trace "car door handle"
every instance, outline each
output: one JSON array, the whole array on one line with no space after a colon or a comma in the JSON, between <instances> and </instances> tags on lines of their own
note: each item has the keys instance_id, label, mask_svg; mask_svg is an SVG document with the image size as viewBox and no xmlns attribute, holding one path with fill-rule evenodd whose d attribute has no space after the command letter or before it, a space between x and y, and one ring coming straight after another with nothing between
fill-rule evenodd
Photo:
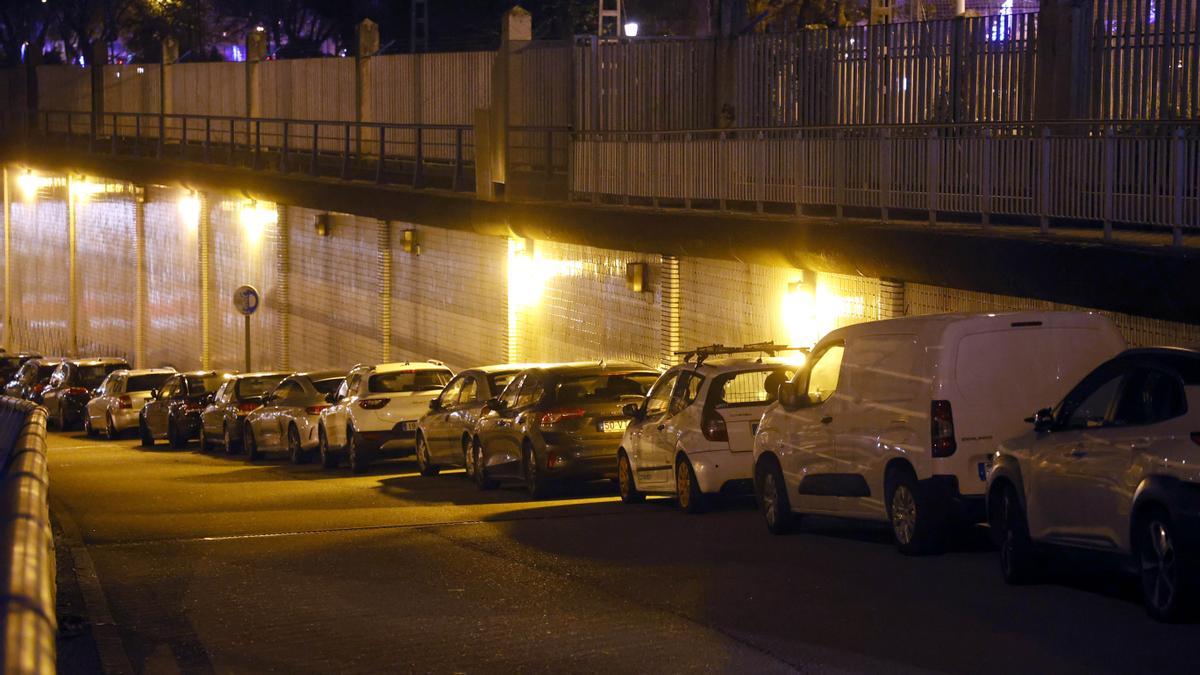
<instances>
[{"instance_id":1,"label":"car door handle","mask_svg":"<svg viewBox=\"0 0 1200 675\"><path fill-rule=\"evenodd\" d=\"M665 424L660 424L655 428L659 431L663 431L665 428Z\"/></svg>"},{"instance_id":2,"label":"car door handle","mask_svg":"<svg viewBox=\"0 0 1200 675\"><path fill-rule=\"evenodd\" d=\"M833 420L834 419L830 416L825 416L820 419L821 424L830 424Z\"/></svg>"}]
</instances>

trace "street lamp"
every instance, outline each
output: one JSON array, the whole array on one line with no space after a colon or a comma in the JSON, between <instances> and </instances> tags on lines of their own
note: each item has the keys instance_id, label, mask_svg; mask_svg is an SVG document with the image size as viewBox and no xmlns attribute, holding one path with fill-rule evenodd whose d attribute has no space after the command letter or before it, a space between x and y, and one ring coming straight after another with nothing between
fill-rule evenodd
<instances>
[{"instance_id":1,"label":"street lamp","mask_svg":"<svg viewBox=\"0 0 1200 675\"><path fill-rule=\"evenodd\" d=\"M624 34L628 37L635 37L638 35L639 25L637 22L631 22L624 23Z\"/></svg>"}]
</instances>

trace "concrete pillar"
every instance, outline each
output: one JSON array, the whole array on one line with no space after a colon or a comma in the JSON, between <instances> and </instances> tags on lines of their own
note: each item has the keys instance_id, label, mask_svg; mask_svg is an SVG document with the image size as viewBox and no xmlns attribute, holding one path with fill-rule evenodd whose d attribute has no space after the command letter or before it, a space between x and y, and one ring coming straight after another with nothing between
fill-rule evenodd
<instances>
[{"instance_id":1,"label":"concrete pillar","mask_svg":"<svg viewBox=\"0 0 1200 675\"><path fill-rule=\"evenodd\" d=\"M134 238L133 242L135 262L134 334L134 350L133 359L135 368L148 368L146 348L148 290L145 229L145 187L136 187L134 196L135 204Z\"/></svg>"},{"instance_id":2,"label":"concrete pillar","mask_svg":"<svg viewBox=\"0 0 1200 675\"><path fill-rule=\"evenodd\" d=\"M261 62L266 58L267 50L267 37L265 32L257 31L248 34L246 44L245 79L245 102L246 106L245 115L248 120L261 116L261 93L259 83L259 70ZM246 134L246 142L249 146L253 141L253 132L252 125L247 124Z\"/></svg>"},{"instance_id":3,"label":"concrete pillar","mask_svg":"<svg viewBox=\"0 0 1200 675\"><path fill-rule=\"evenodd\" d=\"M897 318L905 316L907 307L905 299L905 283L900 280L884 278L880 280L879 319Z\"/></svg>"},{"instance_id":4,"label":"concrete pillar","mask_svg":"<svg viewBox=\"0 0 1200 675\"><path fill-rule=\"evenodd\" d=\"M91 44L91 61L90 65L91 85L91 103L92 113L91 118L90 137L94 142L103 127L103 117L105 109L104 100L104 69L107 62L108 48L107 43L98 41Z\"/></svg>"},{"instance_id":5,"label":"concrete pillar","mask_svg":"<svg viewBox=\"0 0 1200 675\"><path fill-rule=\"evenodd\" d=\"M1090 51L1092 0L1043 0L1040 5L1038 22L1035 106L1035 119L1048 121L1087 118L1089 114L1091 76Z\"/></svg>"},{"instance_id":6,"label":"concrete pillar","mask_svg":"<svg viewBox=\"0 0 1200 675\"><path fill-rule=\"evenodd\" d=\"M68 335L66 348L70 356L78 355L78 266L77 261L76 200L72 188L74 181L72 177L68 172L66 180L67 222L68 296Z\"/></svg>"},{"instance_id":7,"label":"concrete pillar","mask_svg":"<svg viewBox=\"0 0 1200 675\"><path fill-rule=\"evenodd\" d=\"M18 351L17 345L13 343L12 321L11 244L11 226L12 216L9 171L7 164L3 169L3 245L4 249L3 298L4 307L3 312L3 344L11 351Z\"/></svg>"},{"instance_id":8,"label":"concrete pillar","mask_svg":"<svg viewBox=\"0 0 1200 675\"><path fill-rule=\"evenodd\" d=\"M391 358L392 322L392 298L393 266L391 240L391 222L386 220L379 220L377 227L377 269L379 310L378 315L379 324L380 362L388 362Z\"/></svg>"},{"instance_id":9,"label":"concrete pillar","mask_svg":"<svg viewBox=\"0 0 1200 675\"><path fill-rule=\"evenodd\" d=\"M199 192L198 254L200 346L200 354L201 368L206 370L211 368L211 316L212 300L211 296L212 238L209 197L206 192Z\"/></svg>"},{"instance_id":10,"label":"concrete pillar","mask_svg":"<svg viewBox=\"0 0 1200 675\"><path fill-rule=\"evenodd\" d=\"M493 62L492 85L492 132L490 136L492 197L502 191L507 177L507 132L509 124L513 94L511 89L515 64L513 55L522 44L532 40L532 18L528 11L516 5L505 14L502 21L501 44Z\"/></svg>"},{"instance_id":11,"label":"concrete pillar","mask_svg":"<svg viewBox=\"0 0 1200 675\"><path fill-rule=\"evenodd\" d=\"M370 19L365 19L358 24L356 31L356 38L355 59L356 65L355 76L356 80L355 93L355 120L359 122L365 121L368 105L370 101L369 59L378 53L380 49L380 38L378 25Z\"/></svg>"},{"instance_id":12,"label":"concrete pillar","mask_svg":"<svg viewBox=\"0 0 1200 675\"><path fill-rule=\"evenodd\" d=\"M161 42L162 56L159 72L160 98L159 103L159 130L158 143L159 159L162 158L163 149L166 143L166 115L173 113L173 85L169 70L179 59L179 50L178 41L171 37L168 37Z\"/></svg>"},{"instance_id":13,"label":"concrete pillar","mask_svg":"<svg viewBox=\"0 0 1200 675\"><path fill-rule=\"evenodd\" d=\"M676 352L680 351L681 335L681 311L680 264L678 256L662 255L661 260L660 292L661 347L660 362L663 367L669 367L677 362Z\"/></svg>"},{"instance_id":14,"label":"concrete pillar","mask_svg":"<svg viewBox=\"0 0 1200 675\"><path fill-rule=\"evenodd\" d=\"M290 231L289 210L287 205L279 204L277 222L275 233L276 266L277 284L275 291L275 301L278 318L277 349L277 367L281 370L291 369L290 348L291 316L290 289L291 274L290 255Z\"/></svg>"}]
</instances>

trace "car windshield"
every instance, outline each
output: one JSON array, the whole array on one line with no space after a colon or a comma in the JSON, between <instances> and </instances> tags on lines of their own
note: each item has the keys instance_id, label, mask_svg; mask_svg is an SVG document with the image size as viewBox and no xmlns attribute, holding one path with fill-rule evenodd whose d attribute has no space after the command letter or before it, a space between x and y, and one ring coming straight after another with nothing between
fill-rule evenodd
<instances>
[{"instance_id":1,"label":"car windshield","mask_svg":"<svg viewBox=\"0 0 1200 675\"><path fill-rule=\"evenodd\" d=\"M345 377L338 377L313 382L315 389L322 394L328 395L336 392L344 381Z\"/></svg>"},{"instance_id":2,"label":"car windshield","mask_svg":"<svg viewBox=\"0 0 1200 675\"><path fill-rule=\"evenodd\" d=\"M440 390L448 383L452 376L449 370L439 370L423 369L421 370L398 371L375 374L370 377L368 384L368 390L372 393L392 393Z\"/></svg>"},{"instance_id":3,"label":"car windshield","mask_svg":"<svg viewBox=\"0 0 1200 675\"><path fill-rule=\"evenodd\" d=\"M558 404L577 404L618 402L627 399L637 399L643 397L648 390L658 378L658 372L626 372L624 373L609 373L586 375L569 375L560 379L555 388L555 399Z\"/></svg>"},{"instance_id":4,"label":"car windshield","mask_svg":"<svg viewBox=\"0 0 1200 675\"><path fill-rule=\"evenodd\" d=\"M128 368L128 364L122 363L107 363L105 364L78 366L78 372L77 381L80 386L90 389L97 388L109 373L114 371Z\"/></svg>"},{"instance_id":5,"label":"car windshield","mask_svg":"<svg viewBox=\"0 0 1200 675\"><path fill-rule=\"evenodd\" d=\"M146 374L133 376L129 377L125 388L126 392L139 392L150 391L156 389L160 389L167 379L171 377L171 373L161 373L159 374Z\"/></svg>"},{"instance_id":6,"label":"car windshield","mask_svg":"<svg viewBox=\"0 0 1200 675\"><path fill-rule=\"evenodd\" d=\"M260 398L273 389L283 380L284 375L274 375L270 376L261 376L240 378L236 384L236 397L240 400L244 400L250 398Z\"/></svg>"},{"instance_id":7,"label":"car windshield","mask_svg":"<svg viewBox=\"0 0 1200 675\"><path fill-rule=\"evenodd\" d=\"M728 377L724 380L715 405L722 406L757 405L771 402L775 400L779 386L792 378L796 369L787 367L777 367L779 368L740 372Z\"/></svg>"},{"instance_id":8,"label":"car windshield","mask_svg":"<svg viewBox=\"0 0 1200 675\"><path fill-rule=\"evenodd\" d=\"M522 371L514 370L489 374L490 390L493 392L500 392Z\"/></svg>"},{"instance_id":9,"label":"car windshield","mask_svg":"<svg viewBox=\"0 0 1200 675\"><path fill-rule=\"evenodd\" d=\"M213 375L195 376L190 375L186 377L190 395L195 396L214 392L220 387L224 380L221 375L211 374Z\"/></svg>"},{"instance_id":10,"label":"car windshield","mask_svg":"<svg viewBox=\"0 0 1200 675\"><path fill-rule=\"evenodd\" d=\"M20 365L21 361L20 357L14 356L7 356L5 357L0 357L0 369L7 369L14 368Z\"/></svg>"},{"instance_id":11,"label":"car windshield","mask_svg":"<svg viewBox=\"0 0 1200 675\"><path fill-rule=\"evenodd\" d=\"M37 372L37 380L41 381L49 378L56 368L58 364L50 364L46 365L39 365Z\"/></svg>"}]
</instances>

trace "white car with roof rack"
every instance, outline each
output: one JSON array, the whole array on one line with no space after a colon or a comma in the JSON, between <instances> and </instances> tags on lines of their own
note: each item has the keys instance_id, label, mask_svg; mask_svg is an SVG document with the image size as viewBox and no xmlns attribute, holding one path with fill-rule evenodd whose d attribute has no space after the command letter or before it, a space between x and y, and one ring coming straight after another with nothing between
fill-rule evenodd
<instances>
[{"instance_id":1,"label":"white car with roof rack","mask_svg":"<svg viewBox=\"0 0 1200 675\"><path fill-rule=\"evenodd\" d=\"M413 453L419 418L429 411L429 403L438 396L455 374L441 362L432 360L424 362L397 362L374 365L361 364L352 368L335 397L334 404L322 412L318 428L318 440L322 464L326 468L336 468L344 458L355 473L365 473L372 459L385 453L399 456Z\"/></svg>"},{"instance_id":2,"label":"white car with roof rack","mask_svg":"<svg viewBox=\"0 0 1200 675\"><path fill-rule=\"evenodd\" d=\"M753 440L763 413L774 400L779 386L793 377L803 359L802 351L768 342L736 347L713 345L677 354L685 357L684 362L667 370L653 386L642 403L628 405L626 414L632 417L617 454L619 491L624 502L640 502L646 494L674 495L681 509L692 514L703 510L710 496L719 493L753 493ZM782 358L774 355L787 351L801 353L800 358Z\"/></svg>"}]
</instances>

